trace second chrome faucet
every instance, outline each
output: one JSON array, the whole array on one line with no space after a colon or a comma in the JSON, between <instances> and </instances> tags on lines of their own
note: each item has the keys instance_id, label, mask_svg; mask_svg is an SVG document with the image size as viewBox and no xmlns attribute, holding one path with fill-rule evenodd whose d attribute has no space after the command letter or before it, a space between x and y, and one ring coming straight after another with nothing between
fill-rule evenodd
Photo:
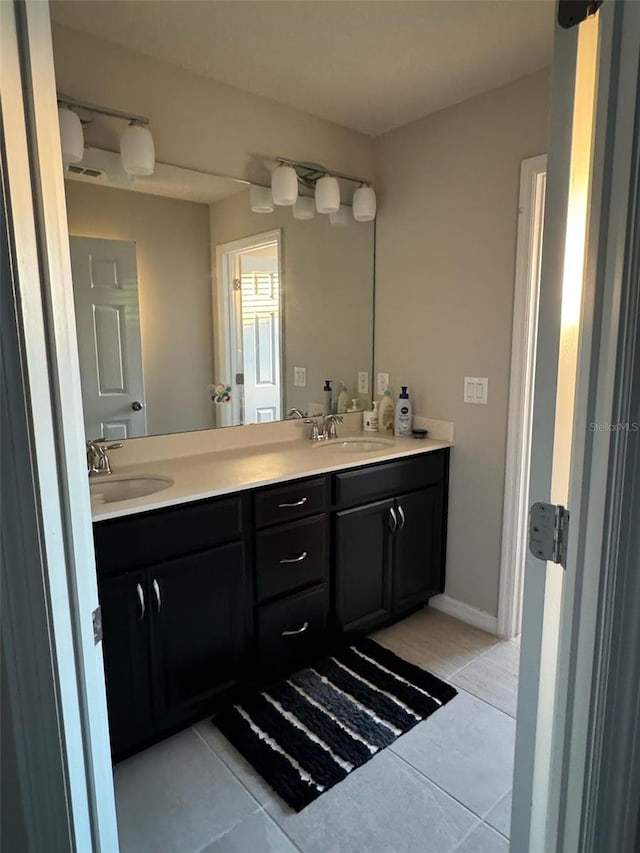
<instances>
[{"instance_id":1,"label":"second chrome faucet","mask_svg":"<svg viewBox=\"0 0 640 853\"><path fill-rule=\"evenodd\" d=\"M315 418L308 418L304 420L304 423L311 425L310 436L310 440L315 441L327 440L335 438L338 438L337 429L337 424L343 422L342 416L331 414Z\"/></svg>"}]
</instances>

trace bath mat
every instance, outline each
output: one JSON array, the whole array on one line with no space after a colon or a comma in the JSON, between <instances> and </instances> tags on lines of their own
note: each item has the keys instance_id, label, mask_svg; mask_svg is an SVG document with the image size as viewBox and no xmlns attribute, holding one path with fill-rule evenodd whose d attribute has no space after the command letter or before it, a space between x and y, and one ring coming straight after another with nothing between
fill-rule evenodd
<instances>
[{"instance_id":1,"label":"bath mat","mask_svg":"<svg viewBox=\"0 0 640 853\"><path fill-rule=\"evenodd\" d=\"M358 639L340 651L218 712L212 722L268 783L294 810L299 811L457 695L455 689L430 673L406 661L369 639Z\"/></svg>"}]
</instances>

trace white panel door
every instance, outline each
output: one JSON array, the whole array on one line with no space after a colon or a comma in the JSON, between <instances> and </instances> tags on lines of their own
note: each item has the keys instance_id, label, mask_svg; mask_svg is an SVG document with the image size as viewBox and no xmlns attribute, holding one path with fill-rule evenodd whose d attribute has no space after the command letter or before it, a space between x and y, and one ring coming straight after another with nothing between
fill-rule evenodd
<instances>
[{"instance_id":1,"label":"white panel door","mask_svg":"<svg viewBox=\"0 0 640 853\"><path fill-rule=\"evenodd\" d=\"M281 415L280 360L280 294L277 258L260 257L249 253L241 256L242 337L244 386L244 423L258 423L279 420Z\"/></svg>"},{"instance_id":2,"label":"white panel door","mask_svg":"<svg viewBox=\"0 0 640 853\"><path fill-rule=\"evenodd\" d=\"M131 242L72 236L70 242L74 297L86 434L88 439L102 436L112 440L143 436L147 431L141 346L140 315L135 244Z\"/></svg>"}]
</instances>

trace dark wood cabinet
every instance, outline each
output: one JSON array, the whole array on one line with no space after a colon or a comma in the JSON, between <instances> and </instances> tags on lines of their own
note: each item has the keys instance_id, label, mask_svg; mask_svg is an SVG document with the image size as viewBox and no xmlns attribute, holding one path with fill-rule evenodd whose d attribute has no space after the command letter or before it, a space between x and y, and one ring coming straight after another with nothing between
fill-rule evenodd
<instances>
[{"instance_id":1,"label":"dark wood cabinet","mask_svg":"<svg viewBox=\"0 0 640 853\"><path fill-rule=\"evenodd\" d=\"M441 577L443 494L442 487L435 485L398 497L395 502L397 526L394 537L393 576L393 610L396 615L424 603L430 597L441 591Z\"/></svg>"},{"instance_id":2,"label":"dark wood cabinet","mask_svg":"<svg viewBox=\"0 0 640 853\"><path fill-rule=\"evenodd\" d=\"M146 575L144 571L133 571L120 576L116 575L101 580L99 586L103 631L103 653L111 742L114 755L125 753L144 740L153 727L152 684L150 664L150 643Z\"/></svg>"},{"instance_id":3,"label":"dark wood cabinet","mask_svg":"<svg viewBox=\"0 0 640 853\"><path fill-rule=\"evenodd\" d=\"M331 474L96 523L94 533L103 629L103 647L112 750L116 760L209 713L233 688L264 683L325 653L343 634L373 630L421 606L444 587L449 450L437 450L389 462L368 464Z\"/></svg>"},{"instance_id":4,"label":"dark wood cabinet","mask_svg":"<svg viewBox=\"0 0 640 853\"><path fill-rule=\"evenodd\" d=\"M393 500L385 500L337 513L335 521L335 563L336 619L339 631L353 631L364 630L388 619L391 614L392 514Z\"/></svg>"},{"instance_id":5,"label":"dark wood cabinet","mask_svg":"<svg viewBox=\"0 0 640 853\"><path fill-rule=\"evenodd\" d=\"M245 619L246 605L243 544L235 543L148 568L151 600L152 652L157 715L167 726L191 716L201 707L205 710L212 697L235 684L242 669L245 646Z\"/></svg>"}]
</instances>

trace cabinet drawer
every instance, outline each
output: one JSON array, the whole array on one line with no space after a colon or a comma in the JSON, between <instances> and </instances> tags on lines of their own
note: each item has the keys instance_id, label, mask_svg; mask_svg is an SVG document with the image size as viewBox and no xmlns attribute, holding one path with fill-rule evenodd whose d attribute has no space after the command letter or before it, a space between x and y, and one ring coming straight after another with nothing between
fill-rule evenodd
<instances>
[{"instance_id":1,"label":"cabinet drawer","mask_svg":"<svg viewBox=\"0 0 640 853\"><path fill-rule=\"evenodd\" d=\"M96 523L93 528L98 572L103 575L166 561L185 554L194 553L240 538L242 531L241 497L233 497L203 502Z\"/></svg>"},{"instance_id":2,"label":"cabinet drawer","mask_svg":"<svg viewBox=\"0 0 640 853\"><path fill-rule=\"evenodd\" d=\"M328 601L328 588L323 585L316 588L258 608L258 642L260 662L262 671L270 672L292 669L320 653L326 644Z\"/></svg>"},{"instance_id":3,"label":"cabinet drawer","mask_svg":"<svg viewBox=\"0 0 640 853\"><path fill-rule=\"evenodd\" d=\"M325 579L327 558L327 520L324 514L312 518L275 527L258 533L257 538L257 596L259 602L307 586L320 583Z\"/></svg>"},{"instance_id":4,"label":"cabinet drawer","mask_svg":"<svg viewBox=\"0 0 640 853\"><path fill-rule=\"evenodd\" d=\"M255 510L256 526L261 527L309 516L325 511L325 502L326 482L324 477L315 479L298 481L284 486L271 488L262 490L255 495Z\"/></svg>"},{"instance_id":5,"label":"cabinet drawer","mask_svg":"<svg viewBox=\"0 0 640 853\"><path fill-rule=\"evenodd\" d=\"M352 506L395 495L440 482L444 479L446 451L435 451L403 460L380 464L375 466L337 474L334 478L334 504L340 508Z\"/></svg>"}]
</instances>

